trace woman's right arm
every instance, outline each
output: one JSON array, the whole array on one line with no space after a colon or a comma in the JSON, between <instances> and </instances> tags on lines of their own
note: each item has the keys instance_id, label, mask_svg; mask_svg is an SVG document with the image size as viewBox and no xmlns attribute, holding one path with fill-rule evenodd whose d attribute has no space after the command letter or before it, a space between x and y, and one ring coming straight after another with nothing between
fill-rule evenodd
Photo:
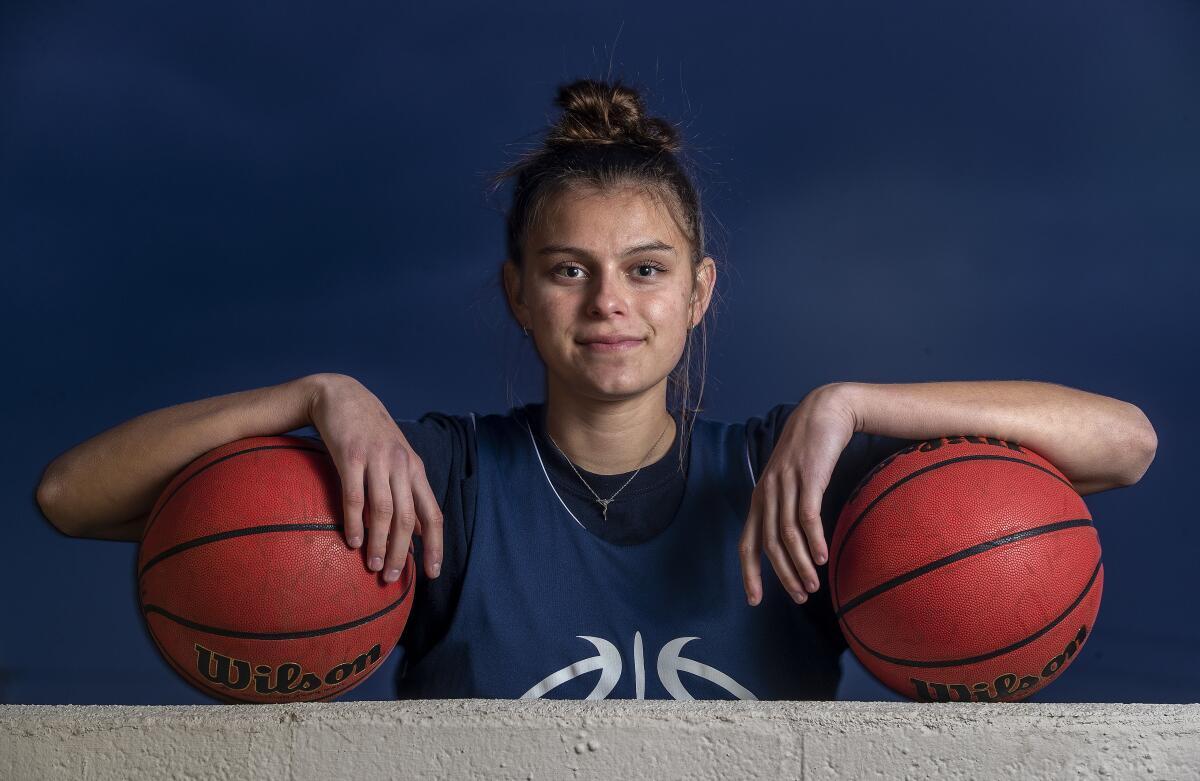
<instances>
[{"instance_id":1,"label":"woman's right arm","mask_svg":"<svg viewBox=\"0 0 1200 781\"><path fill-rule=\"evenodd\" d=\"M277 385L195 401L147 413L89 439L55 459L46 469L37 491L37 501L48 521L70 536L139 541L153 505L174 476L195 459L217 447L242 438L282 434L311 424L318 430L336 468L342 488L343 532L351 549L366 544L367 569L382 572L385 582L398 579L407 557L413 532L422 534L426 577L437 578L441 567L443 517L424 470L424 465L380 400L353 377L335 373L318 373Z\"/></svg>"},{"instance_id":2,"label":"woman's right arm","mask_svg":"<svg viewBox=\"0 0 1200 781\"><path fill-rule=\"evenodd\" d=\"M149 512L171 479L190 462L216 447L246 437L280 434L310 425L311 399L330 375L316 373L277 385L198 400L146 413L99 434L60 455L47 466L37 489L37 501L48 521L69 536L139 541Z\"/></svg>"}]
</instances>

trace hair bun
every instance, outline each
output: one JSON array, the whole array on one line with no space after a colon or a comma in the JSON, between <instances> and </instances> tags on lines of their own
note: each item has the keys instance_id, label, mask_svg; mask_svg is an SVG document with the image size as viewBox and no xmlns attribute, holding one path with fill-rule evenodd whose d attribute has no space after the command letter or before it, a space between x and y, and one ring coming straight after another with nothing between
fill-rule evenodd
<instances>
[{"instance_id":1,"label":"hair bun","mask_svg":"<svg viewBox=\"0 0 1200 781\"><path fill-rule=\"evenodd\" d=\"M611 144L627 144L645 147L655 151L675 152L679 149L678 135L672 126L663 119L645 116L645 105L639 92L617 81L611 84L588 79L584 79L560 86L554 103L565 111L556 126L552 128L546 140L547 145L562 145L580 143Z\"/></svg>"}]
</instances>

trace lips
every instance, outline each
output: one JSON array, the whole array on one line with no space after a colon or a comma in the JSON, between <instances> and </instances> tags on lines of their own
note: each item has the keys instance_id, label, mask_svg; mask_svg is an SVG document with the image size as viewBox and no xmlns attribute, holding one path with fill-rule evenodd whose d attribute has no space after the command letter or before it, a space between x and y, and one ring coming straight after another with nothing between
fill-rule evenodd
<instances>
[{"instance_id":1,"label":"lips","mask_svg":"<svg viewBox=\"0 0 1200 781\"><path fill-rule=\"evenodd\" d=\"M641 341L643 338L635 335L618 335L614 336L597 337L588 339L580 340L580 343L585 344L599 343L606 344L615 344L623 342L637 341Z\"/></svg>"},{"instance_id":2,"label":"lips","mask_svg":"<svg viewBox=\"0 0 1200 781\"><path fill-rule=\"evenodd\" d=\"M588 352L593 353L622 353L636 349L644 343L644 339L633 339L631 340L619 341L610 343L601 341L595 341L580 345Z\"/></svg>"}]
</instances>

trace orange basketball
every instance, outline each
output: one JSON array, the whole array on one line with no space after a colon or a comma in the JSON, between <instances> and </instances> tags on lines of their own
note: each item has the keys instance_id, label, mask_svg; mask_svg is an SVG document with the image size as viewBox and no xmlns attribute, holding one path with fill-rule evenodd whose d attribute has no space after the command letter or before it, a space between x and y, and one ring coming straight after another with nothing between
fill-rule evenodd
<instances>
[{"instance_id":1,"label":"orange basketball","mask_svg":"<svg viewBox=\"0 0 1200 781\"><path fill-rule=\"evenodd\" d=\"M208 694L229 702L271 703L333 699L360 684L378 668L397 643L408 618L414 595L415 567L411 549L399 580L392 584L365 568L365 548L350 549L344 539L340 480L335 465L321 443L298 437L275 436L241 439L213 450L191 463L171 481L152 509L140 546L137 570L141 611L152 638L168 662L185 679Z\"/></svg>"},{"instance_id":2,"label":"orange basketball","mask_svg":"<svg viewBox=\"0 0 1200 781\"><path fill-rule=\"evenodd\" d=\"M1099 540L1086 505L1059 469L1022 445L988 437L952 436L910 445L887 458L861 480L842 510L833 535L828 568L831 599L848 644L862 664L890 689L917 701L1020 701L1047 685L1067 667L1093 630L1101 599L1103 575Z\"/></svg>"}]
</instances>

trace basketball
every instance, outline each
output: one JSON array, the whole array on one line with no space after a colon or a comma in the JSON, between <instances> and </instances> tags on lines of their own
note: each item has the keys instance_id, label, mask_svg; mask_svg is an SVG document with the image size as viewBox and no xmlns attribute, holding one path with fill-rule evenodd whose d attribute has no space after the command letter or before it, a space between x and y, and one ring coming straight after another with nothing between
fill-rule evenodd
<instances>
[{"instance_id":1,"label":"basketball","mask_svg":"<svg viewBox=\"0 0 1200 781\"><path fill-rule=\"evenodd\" d=\"M858 483L839 516L831 544L828 577L834 610L848 644L862 664L887 687L916 701L1018 702L1046 686L1067 668L1093 630L1104 586L1100 544L1086 504L1057 467L1024 446L989 437L951 436L910 445L885 459Z\"/></svg>"},{"instance_id":2,"label":"basketball","mask_svg":"<svg viewBox=\"0 0 1200 781\"><path fill-rule=\"evenodd\" d=\"M414 597L415 565L411 548L399 580L391 584L365 568L365 546L351 550L343 537L341 483L334 463L321 442L299 437L273 436L242 439L215 449L192 462L171 481L151 510L141 542L137 565L140 609L154 643L176 672L203 692L228 702L272 703L334 699L360 684L378 668L397 643L408 618Z\"/></svg>"}]
</instances>

